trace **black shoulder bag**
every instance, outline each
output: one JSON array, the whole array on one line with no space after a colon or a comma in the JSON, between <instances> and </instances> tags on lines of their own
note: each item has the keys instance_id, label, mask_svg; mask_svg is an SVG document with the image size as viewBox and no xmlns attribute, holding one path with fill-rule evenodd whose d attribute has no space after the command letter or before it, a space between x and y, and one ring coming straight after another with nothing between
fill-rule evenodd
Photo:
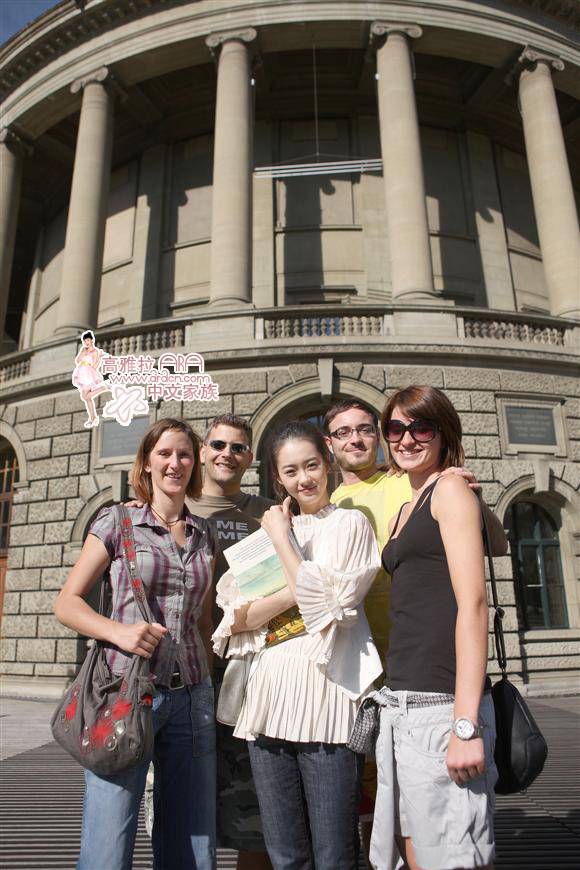
<instances>
[{"instance_id":1,"label":"black shoulder bag","mask_svg":"<svg viewBox=\"0 0 580 870\"><path fill-rule=\"evenodd\" d=\"M492 686L492 696L495 710L496 730L495 760L499 775L495 790L498 794L506 795L516 793L528 788L542 771L548 752L547 744L529 709L517 688L509 681L507 673L507 662L502 622L505 610L499 605L488 531L484 515L483 520L483 536L485 550L489 567L494 613L494 634L497 659L502 675L501 679Z\"/></svg>"}]
</instances>

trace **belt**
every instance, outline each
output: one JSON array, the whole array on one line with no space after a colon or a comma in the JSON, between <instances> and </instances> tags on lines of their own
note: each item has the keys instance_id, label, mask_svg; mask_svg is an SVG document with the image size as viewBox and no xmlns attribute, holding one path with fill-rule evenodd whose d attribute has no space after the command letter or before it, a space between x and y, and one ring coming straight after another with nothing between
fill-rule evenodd
<instances>
[{"instance_id":1,"label":"belt","mask_svg":"<svg viewBox=\"0 0 580 870\"><path fill-rule=\"evenodd\" d=\"M455 699L453 694L409 693L406 699L406 706L409 708L428 707L440 705L446 705L454 703ZM386 700L387 706L392 706L396 707L401 706L400 701L398 696L385 692L384 696Z\"/></svg>"},{"instance_id":2,"label":"belt","mask_svg":"<svg viewBox=\"0 0 580 870\"><path fill-rule=\"evenodd\" d=\"M183 682L182 676L179 670L172 674L171 679L169 686L169 690L175 690L183 688L187 685Z\"/></svg>"}]
</instances>

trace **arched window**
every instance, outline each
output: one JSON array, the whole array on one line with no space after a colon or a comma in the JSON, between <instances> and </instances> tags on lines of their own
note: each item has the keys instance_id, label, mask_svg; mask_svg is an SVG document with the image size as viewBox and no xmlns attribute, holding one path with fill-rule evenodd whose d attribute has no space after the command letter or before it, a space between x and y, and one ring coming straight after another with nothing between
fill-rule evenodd
<instances>
[{"instance_id":1,"label":"arched window","mask_svg":"<svg viewBox=\"0 0 580 870\"><path fill-rule=\"evenodd\" d=\"M506 517L506 525L510 542L519 609L525 629L569 627L561 561L558 531L556 524L546 509L533 501L518 501L509 507Z\"/></svg>"},{"instance_id":2,"label":"arched window","mask_svg":"<svg viewBox=\"0 0 580 870\"><path fill-rule=\"evenodd\" d=\"M4 438L0 437L0 618L2 613L9 537L12 501L13 486L19 479L18 463L15 452L9 442Z\"/></svg>"},{"instance_id":3,"label":"arched window","mask_svg":"<svg viewBox=\"0 0 580 870\"><path fill-rule=\"evenodd\" d=\"M279 417L276 422L276 426L280 425L284 422L297 419L301 420L305 420L314 424L323 431L323 425L326 412L338 399L320 407L319 405L316 411L304 412L297 411L295 405L289 407L284 415ZM262 484L261 491L264 496L275 499L273 483L269 478L267 463L262 462ZM341 482L342 478L339 468L336 466L329 474L328 485L329 494L333 492ZM379 439L377 458L377 464L380 466L386 462L382 446Z\"/></svg>"}]
</instances>

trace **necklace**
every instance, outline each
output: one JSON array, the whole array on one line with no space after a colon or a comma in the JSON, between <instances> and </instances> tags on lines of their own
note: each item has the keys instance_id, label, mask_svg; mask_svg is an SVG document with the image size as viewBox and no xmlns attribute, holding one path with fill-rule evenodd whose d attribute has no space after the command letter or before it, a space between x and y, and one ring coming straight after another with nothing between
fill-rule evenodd
<instances>
[{"instance_id":1,"label":"necklace","mask_svg":"<svg viewBox=\"0 0 580 870\"><path fill-rule=\"evenodd\" d=\"M169 528L174 525L175 525L182 520L182 516L179 516L177 519L170 521L165 518L152 507L151 504L151 509L154 514Z\"/></svg>"}]
</instances>

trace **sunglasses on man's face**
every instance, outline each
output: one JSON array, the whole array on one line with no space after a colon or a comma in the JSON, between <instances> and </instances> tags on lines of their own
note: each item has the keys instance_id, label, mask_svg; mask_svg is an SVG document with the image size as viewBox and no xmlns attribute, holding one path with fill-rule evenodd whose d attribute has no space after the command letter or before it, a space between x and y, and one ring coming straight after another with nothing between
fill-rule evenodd
<instances>
[{"instance_id":1,"label":"sunglasses on man's face","mask_svg":"<svg viewBox=\"0 0 580 870\"><path fill-rule=\"evenodd\" d=\"M384 431L384 436L389 443L397 443L401 441L407 430L415 442L420 443L426 443L432 441L440 430L440 427L432 421L419 419L411 422L410 424L406 425L401 421L392 418L385 426Z\"/></svg>"},{"instance_id":2,"label":"sunglasses on man's face","mask_svg":"<svg viewBox=\"0 0 580 870\"><path fill-rule=\"evenodd\" d=\"M234 455L242 455L250 451L249 445L238 442L234 442L229 444L231 451ZM208 442L210 447L217 452L221 452L228 446L228 442L216 439Z\"/></svg>"}]
</instances>

